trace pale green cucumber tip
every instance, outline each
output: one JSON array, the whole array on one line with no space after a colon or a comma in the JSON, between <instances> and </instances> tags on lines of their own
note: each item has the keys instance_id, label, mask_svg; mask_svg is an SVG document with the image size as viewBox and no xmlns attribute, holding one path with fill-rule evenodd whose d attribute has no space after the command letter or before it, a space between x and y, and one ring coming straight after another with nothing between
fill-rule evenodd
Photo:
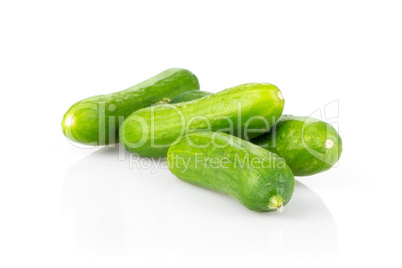
<instances>
[{"instance_id":1,"label":"pale green cucumber tip","mask_svg":"<svg viewBox=\"0 0 402 268\"><path fill-rule=\"evenodd\" d=\"M283 210L283 198L279 195L273 195L269 200L268 208L270 209L274 209L281 213Z\"/></svg>"},{"instance_id":2,"label":"pale green cucumber tip","mask_svg":"<svg viewBox=\"0 0 402 268\"><path fill-rule=\"evenodd\" d=\"M62 130L64 135L67 136L71 136L71 128L72 130L74 123L75 125L75 119L74 114L71 114L67 112L64 116L62 122Z\"/></svg>"}]
</instances>

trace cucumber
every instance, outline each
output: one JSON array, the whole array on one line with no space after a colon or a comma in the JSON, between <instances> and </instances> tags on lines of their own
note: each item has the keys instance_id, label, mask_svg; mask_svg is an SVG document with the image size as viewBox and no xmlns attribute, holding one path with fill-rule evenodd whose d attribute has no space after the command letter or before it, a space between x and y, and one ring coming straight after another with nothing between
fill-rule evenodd
<instances>
[{"instance_id":1,"label":"cucumber","mask_svg":"<svg viewBox=\"0 0 402 268\"><path fill-rule=\"evenodd\" d=\"M62 128L64 135L74 142L90 145L103 145L118 142L118 128L125 118L133 112L142 108L148 107L166 98L170 99L181 93L190 90L195 90L199 89L199 83L197 77L189 71L184 69L174 68L165 71L143 82L133 86L125 90L106 95L100 95L87 98L76 103L67 111L63 118L62 124Z\"/></svg>"},{"instance_id":2,"label":"cucumber","mask_svg":"<svg viewBox=\"0 0 402 268\"><path fill-rule=\"evenodd\" d=\"M245 206L251 210L261 212L281 210L289 202L294 190L294 177L291 170L286 164L285 160L274 154L256 145L225 133L217 132L201 131L184 136L175 142L169 149L167 156L169 168L173 174L183 181L220 192L228 195L238 200Z\"/></svg>"},{"instance_id":3,"label":"cucumber","mask_svg":"<svg viewBox=\"0 0 402 268\"><path fill-rule=\"evenodd\" d=\"M185 134L202 130L219 131L229 133L247 140L265 133L281 115L284 105L284 99L279 89L271 84L245 84L224 90L218 93L193 101L175 104L164 104L139 110L130 115L122 124L119 132L120 136L120 141L128 151L147 157L165 157L169 147L176 139Z\"/></svg>"},{"instance_id":4,"label":"cucumber","mask_svg":"<svg viewBox=\"0 0 402 268\"><path fill-rule=\"evenodd\" d=\"M182 93L173 98L169 103L171 104L185 102L194 100L202 98L213 94L213 93L205 91L195 90L191 90Z\"/></svg>"},{"instance_id":5,"label":"cucumber","mask_svg":"<svg viewBox=\"0 0 402 268\"><path fill-rule=\"evenodd\" d=\"M250 141L284 158L295 176L306 176L316 174L330 169L339 159L342 151L342 142L341 138L335 129L329 124L317 119L309 117L298 117L290 115L286 115L281 117L275 126L267 133L256 138Z\"/></svg>"}]
</instances>

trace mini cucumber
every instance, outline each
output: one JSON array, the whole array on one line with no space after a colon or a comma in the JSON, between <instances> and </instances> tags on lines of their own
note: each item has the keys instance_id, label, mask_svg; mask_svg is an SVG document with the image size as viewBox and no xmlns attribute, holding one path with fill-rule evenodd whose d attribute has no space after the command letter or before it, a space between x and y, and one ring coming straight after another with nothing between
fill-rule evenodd
<instances>
[{"instance_id":1,"label":"mini cucumber","mask_svg":"<svg viewBox=\"0 0 402 268\"><path fill-rule=\"evenodd\" d=\"M281 117L275 126L267 133L256 138L250 141L284 158L295 176L306 176L316 174L330 169L339 159L342 151L342 142L341 138L335 129L329 124L317 119L309 117L299 117L288 115Z\"/></svg>"},{"instance_id":2,"label":"mini cucumber","mask_svg":"<svg viewBox=\"0 0 402 268\"><path fill-rule=\"evenodd\" d=\"M182 93L173 98L169 103L171 104L185 102L194 100L202 98L213 94L213 93L205 91L195 90L191 90Z\"/></svg>"},{"instance_id":3,"label":"mini cucumber","mask_svg":"<svg viewBox=\"0 0 402 268\"><path fill-rule=\"evenodd\" d=\"M247 139L255 137L267 131L281 115L284 105L284 99L279 89L271 84L246 84L227 89L215 94L193 101L174 104L164 104L139 110L130 115L123 123L119 131L121 143L131 152L146 157L165 157L169 147L176 139L185 134L202 130L219 131L229 133Z\"/></svg>"},{"instance_id":4,"label":"mini cucumber","mask_svg":"<svg viewBox=\"0 0 402 268\"><path fill-rule=\"evenodd\" d=\"M202 131L189 134L176 141L169 149L167 156L169 168L173 174L183 181L220 192L224 193L236 199L251 210L262 212L281 210L289 202L294 190L294 178L291 170L286 164L284 159L256 145L225 133L217 132Z\"/></svg>"},{"instance_id":5,"label":"mini cucumber","mask_svg":"<svg viewBox=\"0 0 402 268\"><path fill-rule=\"evenodd\" d=\"M142 108L148 107L166 98L170 99L181 93L190 90L199 90L199 83L197 77L189 71L184 69L174 68L165 71L143 82L122 91L106 95L100 95L91 97L80 101L74 104L66 113L63 118L62 127L64 135L74 142L91 145L103 145L118 142L118 128L125 118L133 112Z\"/></svg>"}]
</instances>

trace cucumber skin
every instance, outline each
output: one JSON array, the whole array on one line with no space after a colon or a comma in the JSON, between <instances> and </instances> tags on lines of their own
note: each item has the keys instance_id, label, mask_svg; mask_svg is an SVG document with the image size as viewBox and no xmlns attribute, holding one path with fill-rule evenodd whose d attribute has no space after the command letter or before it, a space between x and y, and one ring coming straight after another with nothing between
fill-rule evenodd
<instances>
[{"instance_id":1,"label":"cucumber skin","mask_svg":"<svg viewBox=\"0 0 402 268\"><path fill-rule=\"evenodd\" d=\"M274 211L278 209L269 208L269 201L271 197L279 195L282 199L283 205L287 204L292 196L294 189L294 177L291 170L282 158L262 148L251 143L225 133L217 132L201 131L203 132L192 133L185 136L174 143L169 149L167 158L169 168L173 174L183 181L199 186L224 193L238 200L245 206L251 210L261 212ZM246 165L242 167L236 164L237 159L243 160L247 154L250 159L269 159L272 161L274 168ZM205 157L212 159L220 159L227 157L229 164L223 168L217 168L208 164L204 167L204 162L199 161ZM198 145L203 144L210 144L208 148L195 148L188 140ZM225 148L220 148L211 144L212 136L215 142L221 145L228 144ZM188 164L187 168L176 159L181 159ZM234 142L226 143L231 137Z\"/></svg>"},{"instance_id":2,"label":"cucumber skin","mask_svg":"<svg viewBox=\"0 0 402 268\"><path fill-rule=\"evenodd\" d=\"M190 119L196 116L203 116L210 122L211 128L207 130L228 132L229 125L228 117L233 124L232 134L242 138L246 138L244 126L248 119L258 116L262 117L269 123L269 127L260 119L251 121L249 125L249 129L257 129L260 133L253 133L247 132L247 138L251 139L267 131L279 118L282 113L285 102L279 89L275 86L271 84L261 84L251 83L229 88L209 96L196 100L188 102L173 104L167 104L150 107L139 110L130 115L122 124L119 132L120 136L120 141L128 151L132 152L144 157L166 157L169 146L182 135L189 133L207 129L207 123L203 120L197 120L191 121L191 126L189 127L183 124L178 112L182 113L184 119L184 123L188 124ZM241 102L241 117L238 116L238 102ZM138 119L147 124L142 130L141 124ZM133 146L131 143L141 143L143 138L145 142L142 144ZM153 118L152 125L150 119ZM161 145L157 147L154 145Z\"/></svg>"},{"instance_id":3,"label":"cucumber skin","mask_svg":"<svg viewBox=\"0 0 402 268\"><path fill-rule=\"evenodd\" d=\"M169 103L171 104L184 102L191 101L205 97L213 94L213 93L205 91L195 90L191 90L182 93L173 98Z\"/></svg>"},{"instance_id":4,"label":"cucumber skin","mask_svg":"<svg viewBox=\"0 0 402 268\"><path fill-rule=\"evenodd\" d=\"M149 79L131 87L125 90L105 95L100 95L87 98L76 103L67 111L63 118L62 125L63 134L71 140L80 143L90 145L104 145L118 142L118 130L119 126L125 118L133 112L142 108L148 107L156 103L164 98L172 98L179 94L189 90L199 90L199 83L197 77L186 69L173 68L165 71ZM110 116L114 121L110 122ZM72 119L72 126L70 123Z\"/></svg>"},{"instance_id":5,"label":"cucumber skin","mask_svg":"<svg viewBox=\"0 0 402 268\"><path fill-rule=\"evenodd\" d=\"M317 119L309 117L298 117L290 115L285 115L280 118L275 126L267 133L255 138L250 141L284 158L295 176L304 176L313 175L328 170L339 160L342 150L342 142L341 138L335 129L329 124ZM329 150L326 146L327 138L333 142L333 146ZM312 153L306 148L311 148L314 152Z\"/></svg>"}]
</instances>

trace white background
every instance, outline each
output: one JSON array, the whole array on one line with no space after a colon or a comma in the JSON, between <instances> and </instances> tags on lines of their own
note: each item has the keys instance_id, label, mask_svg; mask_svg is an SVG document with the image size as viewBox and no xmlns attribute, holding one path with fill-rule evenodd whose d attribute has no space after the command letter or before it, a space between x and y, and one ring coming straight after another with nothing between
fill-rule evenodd
<instances>
[{"instance_id":1,"label":"white background","mask_svg":"<svg viewBox=\"0 0 402 268\"><path fill-rule=\"evenodd\" d=\"M252 266L343 267L370 266L401 267L401 146L400 99L402 66L401 1L103 1L2 1L0 5L1 172L0 177L0 267L30 267L35 264L41 267L200 267ZM61 132L61 119L66 110L76 101L94 95L122 90L171 67L187 68L198 76L202 90L215 92L246 82L272 82L280 88L286 101L284 114L309 115L333 102L339 103L339 116L328 120L338 127L343 140L343 154L337 167L325 173L298 179L294 197L282 213L253 213L229 197L189 185L176 179L165 167L157 170L130 168L129 154L118 156L118 149L83 149L70 144Z\"/></svg>"}]
</instances>

